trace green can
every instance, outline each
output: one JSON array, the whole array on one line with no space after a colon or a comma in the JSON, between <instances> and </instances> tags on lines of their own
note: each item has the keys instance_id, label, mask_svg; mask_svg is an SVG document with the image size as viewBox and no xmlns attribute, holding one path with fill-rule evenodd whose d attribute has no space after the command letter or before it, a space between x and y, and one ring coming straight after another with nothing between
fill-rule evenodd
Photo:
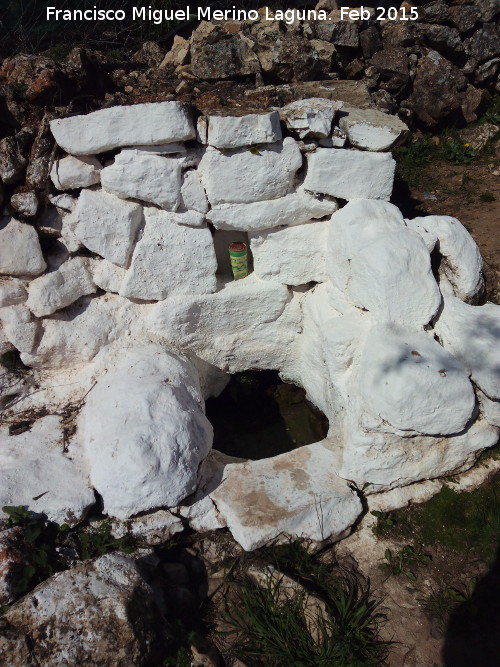
<instances>
[{"instance_id":1,"label":"green can","mask_svg":"<svg viewBox=\"0 0 500 667\"><path fill-rule=\"evenodd\" d=\"M232 271L234 280L238 280L244 278L248 275L248 258L247 245L242 242L237 242L229 244L229 253Z\"/></svg>"}]
</instances>

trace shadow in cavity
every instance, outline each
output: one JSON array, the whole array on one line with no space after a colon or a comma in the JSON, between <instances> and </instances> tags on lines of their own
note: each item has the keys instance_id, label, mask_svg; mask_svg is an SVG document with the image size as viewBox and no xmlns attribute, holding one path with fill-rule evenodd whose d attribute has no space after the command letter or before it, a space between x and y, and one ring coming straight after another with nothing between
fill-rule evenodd
<instances>
[{"instance_id":1,"label":"shadow in cavity","mask_svg":"<svg viewBox=\"0 0 500 667\"><path fill-rule=\"evenodd\" d=\"M276 371L247 371L233 375L227 387L218 398L208 399L206 403L206 414L214 428L214 448L228 455L255 460L272 457L305 445L320 441L326 437L328 429L328 419L306 400L304 390L296 386L283 383Z\"/></svg>"}]
</instances>

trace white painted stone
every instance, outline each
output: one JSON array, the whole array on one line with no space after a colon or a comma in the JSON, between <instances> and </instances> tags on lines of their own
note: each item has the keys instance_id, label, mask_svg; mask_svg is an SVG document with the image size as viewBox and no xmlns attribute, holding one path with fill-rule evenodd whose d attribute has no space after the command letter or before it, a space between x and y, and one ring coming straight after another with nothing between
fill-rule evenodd
<instances>
[{"instance_id":1,"label":"white painted stone","mask_svg":"<svg viewBox=\"0 0 500 667\"><path fill-rule=\"evenodd\" d=\"M188 140L195 137L194 126L183 105L175 100L157 103L148 103L129 106L117 106L83 115L53 120L49 124L56 141L66 152L76 155L97 154L120 146L157 145Z\"/></svg>"},{"instance_id":2,"label":"white painted stone","mask_svg":"<svg viewBox=\"0 0 500 667\"><path fill-rule=\"evenodd\" d=\"M117 538L121 538L127 535L136 541L144 545L153 546L163 544L177 534L183 531L184 527L181 519L167 510L159 510L152 513L123 521L113 520L111 526L111 534Z\"/></svg>"},{"instance_id":3,"label":"white painted stone","mask_svg":"<svg viewBox=\"0 0 500 667\"><path fill-rule=\"evenodd\" d=\"M28 297L25 283L22 281L14 278L8 279L0 280L0 308L8 306L20 304L25 302Z\"/></svg>"},{"instance_id":4,"label":"white painted stone","mask_svg":"<svg viewBox=\"0 0 500 667\"><path fill-rule=\"evenodd\" d=\"M500 428L500 399L491 400L488 396L478 389L477 394L483 416L489 425Z\"/></svg>"},{"instance_id":5,"label":"white painted stone","mask_svg":"<svg viewBox=\"0 0 500 667\"><path fill-rule=\"evenodd\" d=\"M283 197L291 191L295 174L302 163L302 156L296 142L290 137L286 137L282 143L271 144L254 151L247 149L238 149L222 152L212 147L208 147L199 165L199 173L209 200L212 205L224 203L247 203Z\"/></svg>"},{"instance_id":6,"label":"white painted stone","mask_svg":"<svg viewBox=\"0 0 500 667\"><path fill-rule=\"evenodd\" d=\"M58 416L52 415L36 420L28 430L18 435L9 435L8 426L0 427L0 466L2 470L2 483L0 487L0 508L6 505L15 506L26 506L30 511L46 514L49 519L58 523L74 524L81 520L95 501L94 493L88 482L87 472L78 468L63 452L63 430ZM5 516L0 509L0 516Z\"/></svg>"},{"instance_id":7,"label":"white painted stone","mask_svg":"<svg viewBox=\"0 0 500 667\"><path fill-rule=\"evenodd\" d=\"M462 362L469 372L473 380L490 399L500 399L500 361L498 352L500 348L500 306L492 303L488 303L482 306L471 306L454 297L444 297L444 304L438 320L435 326L435 330L443 345Z\"/></svg>"},{"instance_id":8,"label":"white painted stone","mask_svg":"<svg viewBox=\"0 0 500 667\"><path fill-rule=\"evenodd\" d=\"M77 199L68 194L64 193L65 194L53 195L49 196L50 202L62 213L72 212L76 207L77 203Z\"/></svg>"},{"instance_id":9,"label":"white painted stone","mask_svg":"<svg viewBox=\"0 0 500 667\"><path fill-rule=\"evenodd\" d=\"M304 224L282 229L274 229L250 233L250 247L253 255L254 269L256 276L265 280L273 280L288 285L300 285L311 281L323 282L327 279L325 261L329 221L321 221Z\"/></svg>"},{"instance_id":10,"label":"white painted stone","mask_svg":"<svg viewBox=\"0 0 500 667\"><path fill-rule=\"evenodd\" d=\"M58 270L48 273L32 281L29 285L29 295L27 305L36 317L43 317L69 305L84 295L94 293L97 289L92 278L89 258L76 257L63 263Z\"/></svg>"},{"instance_id":11,"label":"white painted stone","mask_svg":"<svg viewBox=\"0 0 500 667\"><path fill-rule=\"evenodd\" d=\"M203 413L203 405L195 370L190 363L154 344L146 344L122 347L117 345L113 351L105 351L104 361L108 369L88 395L78 421L82 442L89 461L91 482L103 498L104 512L121 520L154 508L175 506L196 488L198 466L210 449L213 435L212 428Z\"/></svg>"},{"instance_id":12,"label":"white painted stone","mask_svg":"<svg viewBox=\"0 0 500 667\"><path fill-rule=\"evenodd\" d=\"M175 294L200 294L213 292L216 288L216 259L211 234L208 228L194 228L177 224L178 215L152 208L144 208L146 223L141 239L137 243L132 259L131 265L121 286L120 295L145 300L159 300Z\"/></svg>"},{"instance_id":13,"label":"white painted stone","mask_svg":"<svg viewBox=\"0 0 500 667\"><path fill-rule=\"evenodd\" d=\"M150 146L146 145L129 146L122 149L122 152L130 150L135 150L155 155L161 155L184 154L188 151L185 144L176 142Z\"/></svg>"},{"instance_id":14,"label":"white painted stone","mask_svg":"<svg viewBox=\"0 0 500 667\"><path fill-rule=\"evenodd\" d=\"M201 116L197 118L196 133L196 138L199 143L205 145L207 144L208 128L208 121L206 116Z\"/></svg>"},{"instance_id":15,"label":"white painted stone","mask_svg":"<svg viewBox=\"0 0 500 667\"><path fill-rule=\"evenodd\" d=\"M405 219L405 222L408 228L416 232L420 235L424 242L426 246L429 253L431 253L434 249L438 240L437 236L434 232L430 232L426 229L417 221L418 219L413 220L409 220Z\"/></svg>"},{"instance_id":16,"label":"white painted stone","mask_svg":"<svg viewBox=\"0 0 500 667\"><path fill-rule=\"evenodd\" d=\"M208 144L217 148L235 148L246 146L280 142L282 137L279 115L275 112L260 114L249 114L241 116L228 116L208 115Z\"/></svg>"},{"instance_id":17,"label":"white painted stone","mask_svg":"<svg viewBox=\"0 0 500 667\"><path fill-rule=\"evenodd\" d=\"M142 220L142 207L135 203L124 201L113 195L100 191L83 190L80 195L75 213L78 220L76 232L78 238L85 247L118 265L122 266L126 265L131 255L136 235Z\"/></svg>"},{"instance_id":18,"label":"white painted stone","mask_svg":"<svg viewBox=\"0 0 500 667\"><path fill-rule=\"evenodd\" d=\"M70 156L54 161L50 174L51 179L55 187L59 190L66 190L87 187L94 185L100 182L100 172L102 168L101 164L94 156L84 156L80 157Z\"/></svg>"},{"instance_id":19,"label":"white painted stone","mask_svg":"<svg viewBox=\"0 0 500 667\"><path fill-rule=\"evenodd\" d=\"M346 133L338 128L334 128L332 131L331 136L319 140L319 146L327 148L341 148L345 145L347 138Z\"/></svg>"},{"instance_id":20,"label":"white painted stone","mask_svg":"<svg viewBox=\"0 0 500 667\"><path fill-rule=\"evenodd\" d=\"M286 124L289 129L297 133L299 138L312 137L327 138L330 134L333 120L338 110L344 106L342 102L328 100L321 98L310 98L308 99L295 101L283 107L279 111L280 117Z\"/></svg>"},{"instance_id":21,"label":"white painted stone","mask_svg":"<svg viewBox=\"0 0 500 667\"><path fill-rule=\"evenodd\" d=\"M442 347L429 335L406 330L399 326L392 324L374 326L368 336L361 359L359 373L359 391L366 410L376 415L397 429L404 431L409 430L432 435L460 433L471 418L475 405L475 395L465 370L461 363Z\"/></svg>"},{"instance_id":22,"label":"white painted stone","mask_svg":"<svg viewBox=\"0 0 500 667\"><path fill-rule=\"evenodd\" d=\"M77 212L74 209L72 212L63 214L61 220L61 239L70 254L76 252L81 248L84 247L83 244L78 237L78 227L79 221Z\"/></svg>"},{"instance_id":23,"label":"white painted stone","mask_svg":"<svg viewBox=\"0 0 500 667\"><path fill-rule=\"evenodd\" d=\"M428 216L416 218L411 222L420 226L430 234L435 235L439 242L439 251L443 258L439 268L440 277L445 278L447 283L451 284L451 295L466 301L470 301L482 291L484 284L482 270L482 259L477 245L465 227L455 218L448 216Z\"/></svg>"},{"instance_id":24,"label":"white painted stone","mask_svg":"<svg viewBox=\"0 0 500 667\"><path fill-rule=\"evenodd\" d=\"M2 323L4 333L7 339L15 348L21 352L30 353L33 349L35 345L39 328L38 323L33 320L30 309L24 304L13 305L0 309L0 322Z\"/></svg>"},{"instance_id":25,"label":"white painted stone","mask_svg":"<svg viewBox=\"0 0 500 667\"><path fill-rule=\"evenodd\" d=\"M341 115L339 126L346 134L352 146L363 150L376 151L387 151L401 143L410 131L407 125L396 116L390 115L375 109L353 109L348 110L346 115Z\"/></svg>"},{"instance_id":26,"label":"white painted stone","mask_svg":"<svg viewBox=\"0 0 500 667\"><path fill-rule=\"evenodd\" d=\"M352 150L319 148L314 152L307 155L308 163L307 175L304 182L304 188L311 191L322 193L348 200L355 199L378 199L387 200L391 197L396 163L389 153L371 153Z\"/></svg>"},{"instance_id":27,"label":"white painted stone","mask_svg":"<svg viewBox=\"0 0 500 667\"><path fill-rule=\"evenodd\" d=\"M133 198L155 204L167 210L175 210L179 205L181 182L181 166L178 160L133 150L121 151L116 157L113 164L103 169L101 173L101 182L104 189L122 199Z\"/></svg>"},{"instance_id":28,"label":"white painted stone","mask_svg":"<svg viewBox=\"0 0 500 667\"><path fill-rule=\"evenodd\" d=\"M304 223L315 218L320 218L333 213L338 209L338 203L329 199L321 199L303 191L298 191L273 200L255 202L244 204L222 204L212 207L207 214L207 219L218 229L235 229L249 231L254 231L268 229L284 225L295 225Z\"/></svg>"},{"instance_id":29,"label":"white painted stone","mask_svg":"<svg viewBox=\"0 0 500 667\"><path fill-rule=\"evenodd\" d=\"M207 197L200 179L196 171L190 170L184 173L181 191L181 199L183 204L186 209L192 209L203 214L207 212L209 207Z\"/></svg>"},{"instance_id":30,"label":"white painted stone","mask_svg":"<svg viewBox=\"0 0 500 667\"><path fill-rule=\"evenodd\" d=\"M210 496L225 519L233 536L245 550L250 551L272 542L279 537L298 536L319 541L329 538L341 538L362 512L361 502L347 482L335 474L335 457L320 443L315 443L272 458L239 464L230 464L225 467L223 483Z\"/></svg>"},{"instance_id":31,"label":"white painted stone","mask_svg":"<svg viewBox=\"0 0 500 667\"><path fill-rule=\"evenodd\" d=\"M126 269L106 260L102 260L100 261L95 261L93 265L93 281L98 287L108 292L119 293L123 281L127 273Z\"/></svg>"},{"instance_id":32,"label":"white painted stone","mask_svg":"<svg viewBox=\"0 0 500 667\"><path fill-rule=\"evenodd\" d=\"M36 230L31 226L20 222L13 218L4 218L0 223L0 275L25 276L36 276L43 272L46 267Z\"/></svg>"}]
</instances>

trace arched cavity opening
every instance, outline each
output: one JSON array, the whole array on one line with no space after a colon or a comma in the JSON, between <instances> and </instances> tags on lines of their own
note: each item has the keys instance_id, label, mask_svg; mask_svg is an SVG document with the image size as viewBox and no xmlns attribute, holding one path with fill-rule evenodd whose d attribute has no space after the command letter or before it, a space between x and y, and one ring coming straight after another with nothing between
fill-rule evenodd
<instances>
[{"instance_id":1,"label":"arched cavity opening","mask_svg":"<svg viewBox=\"0 0 500 667\"><path fill-rule=\"evenodd\" d=\"M272 457L311 443L318 442L326 437L328 430L328 420L323 413L308 402L303 389L294 385L285 383L280 379L277 371L266 370L264 371L247 371L234 374L225 390L216 398L211 398L206 401L206 414L214 429L214 448L228 455L254 460Z\"/></svg>"}]
</instances>

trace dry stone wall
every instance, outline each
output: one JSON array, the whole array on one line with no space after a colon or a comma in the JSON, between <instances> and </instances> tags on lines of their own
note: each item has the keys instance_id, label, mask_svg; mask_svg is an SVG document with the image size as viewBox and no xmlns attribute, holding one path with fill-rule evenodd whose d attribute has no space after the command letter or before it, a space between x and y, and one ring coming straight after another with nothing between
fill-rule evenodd
<instances>
[{"instance_id":1,"label":"dry stone wall","mask_svg":"<svg viewBox=\"0 0 500 667\"><path fill-rule=\"evenodd\" d=\"M397 117L311 97L273 111L195 117L190 109L176 101L112 108L52 121L49 128L62 151L51 167L52 201L39 224L46 240L42 245L34 227L10 217L0 222L0 352L19 351L22 362L31 369L13 387L3 381L3 406L10 417L43 409L54 414L36 419L22 435L12 435L7 426L0 426L0 461L8 481L0 490L0 505L25 504L57 521L79 522L94 502L93 489L101 496L105 513L117 519L130 519L151 512L155 531L174 506L196 530L227 526L245 549L253 549L289 533L319 540L344 536L363 509L351 483L372 493L467 469L498 437L500 394L499 369L492 353L500 339L500 308L492 304L477 305L483 288L480 254L472 238L456 218L435 215L407 221L391 202L395 163L389 150L405 138L408 129ZM212 428L204 414L204 400L221 392L231 373L248 369L273 369L306 389L309 399L326 413L331 426L326 440L264 461L237 461L212 450ZM234 282L229 269L228 245L235 240L247 242L252 255L252 270L246 278ZM68 405L74 422L68 431Z\"/></svg>"}]
</instances>

